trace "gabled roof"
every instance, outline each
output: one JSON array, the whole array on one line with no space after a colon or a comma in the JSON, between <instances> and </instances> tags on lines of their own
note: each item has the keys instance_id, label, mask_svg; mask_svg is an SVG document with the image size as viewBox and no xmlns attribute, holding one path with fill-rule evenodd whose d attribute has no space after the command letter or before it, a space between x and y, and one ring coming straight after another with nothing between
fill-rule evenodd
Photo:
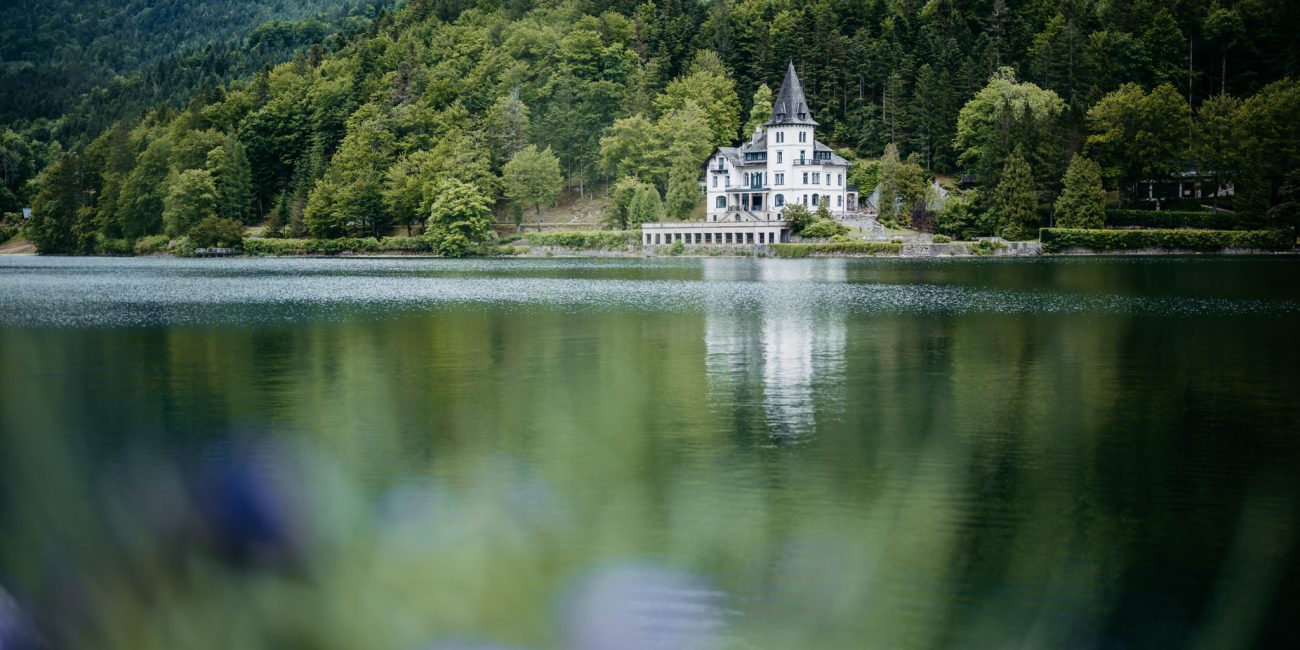
<instances>
[{"instance_id":1,"label":"gabled roof","mask_svg":"<svg viewBox=\"0 0 1300 650\"><path fill-rule=\"evenodd\" d=\"M789 124L817 125L811 114L804 92L799 81L792 62L789 62L786 74L779 91L774 99L772 116L766 125Z\"/></svg>"},{"instance_id":2,"label":"gabled roof","mask_svg":"<svg viewBox=\"0 0 1300 650\"><path fill-rule=\"evenodd\" d=\"M814 141L814 151L821 152L831 152L830 163L837 165L850 165L849 161L842 157L827 145L819 141Z\"/></svg>"}]
</instances>

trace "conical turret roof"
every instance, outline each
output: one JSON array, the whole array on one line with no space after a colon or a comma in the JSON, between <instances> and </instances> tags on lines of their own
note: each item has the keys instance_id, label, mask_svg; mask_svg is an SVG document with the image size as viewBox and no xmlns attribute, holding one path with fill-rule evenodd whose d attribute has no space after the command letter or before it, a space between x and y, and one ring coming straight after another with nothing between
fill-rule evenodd
<instances>
[{"instance_id":1,"label":"conical turret roof","mask_svg":"<svg viewBox=\"0 0 1300 650\"><path fill-rule=\"evenodd\" d=\"M793 124L817 125L811 114L804 92L799 82L792 60L788 65L785 77L778 93L774 99L772 116L766 125Z\"/></svg>"}]
</instances>

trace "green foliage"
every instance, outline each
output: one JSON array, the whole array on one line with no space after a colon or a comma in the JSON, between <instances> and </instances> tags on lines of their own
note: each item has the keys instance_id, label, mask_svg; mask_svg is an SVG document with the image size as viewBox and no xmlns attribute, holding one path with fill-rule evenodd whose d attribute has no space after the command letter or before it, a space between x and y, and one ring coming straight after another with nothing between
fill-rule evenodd
<instances>
[{"instance_id":1,"label":"green foliage","mask_svg":"<svg viewBox=\"0 0 1300 650\"><path fill-rule=\"evenodd\" d=\"M690 214L692 210L700 201L702 194L697 178L699 173L689 165L676 165L669 177L668 190L665 196L664 205L666 215L679 219L686 219Z\"/></svg>"},{"instance_id":2,"label":"green foliage","mask_svg":"<svg viewBox=\"0 0 1300 650\"><path fill-rule=\"evenodd\" d=\"M996 182L1005 161L1017 147L1022 148L1021 156L1037 162L1050 156L1052 143L1058 135L1054 130L1066 105L1056 93L1028 82L1017 82L1013 69L1003 66L992 76L989 81L960 111L957 121L954 145L959 152L958 163L987 181Z\"/></svg>"},{"instance_id":3,"label":"green foliage","mask_svg":"<svg viewBox=\"0 0 1300 650\"><path fill-rule=\"evenodd\" d=\"M777 243L770 246L771 253L776 257L787 258L801 258L813 256L863 256L896 255L902 253L902 242L872 242L850 241L844 242L810 243Z\"/></svg>"},{"instance_id":4,"label":"green foliage","mask_svg":"<svg viewBox=\"0 0 1300 650\"><path fill-rule=\"evenodd\" d=\"M877 188L882 162L874 160L867 161L855 161L849 172L848 182L857 186L860 196L867 197Z\"/></svg>"},{"instance_id":5,"label":"green foliage","mask_svg":"<svg viewBox=\"0 0 1300 650\"><path fill-rule=\"evenodd\" d=\"M905 226L910 224L911 214L918 205L922 205L927 187L923 170L915 158L911 157L905 162L899 159L897 147L892 143L887 145L878 167L877 189L879 190L880 216L882 220Z\"/></svg>"},{"instance_id":6,"label":"green foliage","mask_svg":"<svg viewBox=\"0 0 1300 650\"><path fill-rule=\"evenodd\" d=\"M164 205L163 218L167 234L173 238L186 234L198 223L217 214L217 190L211 174L207 170L191 169L181 173L170 182Z\"/></svg>"},{"instance_id":7,"label":"green foliage","mask_svg":"<svg viewBox=\"0 0 1300 650\"><path fill-rule=\"evenodd\" d=\"M1085 152L1100 163L1104 176L1117 179L1124 188L1144 178L1163 178L1176 171L1187 149L1187 140L1191 125L1190 110L1185 97L1169 84L1160 86L1148 93L1136 84L1129 83L1104 97L1087 112L1090 133L1087 138Z\"/></svg>"},{"instance_id":8,"label":"green foliage","mask_svg":"<svg viewBox=\"0 0 1300 650\"><path fill-rule=\"evenodd\" d=\"M849 228L829 218L817 218L803 228L799 235L805 238L829 238L849 232Z\"/></svg>"},{"instance_id":9,"label":"green foliage","mask_svg":"<svg viewBox=\"0 0 1300 650\"><path fill-rule=\"evenodd\" d=\"M434 241L427 237L386 237L379 240L368 237L364 238L303 239L278 239L248 238L243 241L244 254L255 256L331 256L343 254L419 253L434 253Z\"/></svg>"},{"instance_id":10,"label":"green foliage","mask_svg":"<svg viewBox=\"0 0 1300 650\"><path fill-rule=\"evenodd\" d=\"M136 255L147 255L163 253L167 251L170 243L170 238L165 235L153 235L139 239L134 243L133 250Z\"/></svg>"},{"instance_id":11,"label":"green foliage","mask_svg":"<svg viewBox=\"0 0 1300 650\"><path fill-rule=\"evenodd\" d=\"M669 247L667 253L672 256L678 256L684 253L685 249L685 245L680 239L672 243Z\"/></svg>"},{"instance_id":12,"label":"green foliage","mask_svg":"<svg viewBox=\"0 0 1300 650\"><path fill-rule=\"evenodd\" d=\"M529 107L520 99L520 89L516 86L509 94L498 98L488 110L485 119L485 131L490 143L492 159L496 166L503 166L527 145L532 127Z\"/></svg>"},{"instance_id":13,"label":"green foliage","mask_svg":"<svg viewBox=\"0 0 1300 650\"><path fill-rule=\"evenodd\" d=\"M442 184L434 191L426 235L432 239L438 252L447 257L460 257L468 254L481 244L494 236L492 229L492 216L487 199L477 187L451 178Z\"/></svg>"},{"instance_id":14,"label":"green foliage","mask_svg":"<svg viewBox=\"0 0 1300 650\"><path fill-rule=\"evenodd\" d=\"M1113 210L1106 210L1105 223L1108 228L1135 228L1178 229L1182 228L1224 230L1239 230L1254 227L1259 225L1252 220L1230 212L1212 212L1132 210Z\"/></svg>"},{"instance_id":15,"label":"green foliage","mask_svg":"<svg viewBox=\"0 0 1300 650\"><path fill-rule=\"evenodd\" d=\"M946 235L941 234L937 234L932 237L932 243L941 244L945 244L950 243L954 240L952 238Z\"/></svg>"},{"instance_id":16,"label":"green foliage","mask_svg":"<svg viewBox=\"0 0 1300 650\"><path fill-rule=\"evenodd\" d=\"M736 139L739 126L740 105L734 82L727 67L714 52L705 50L699 52L688 74L671 81L655 100L655 106L663 116L683 109L692 102L703 110L711 135L704 144L707 148L729 144Z\"/></svg>"},{"instance_id":17,"label":"green foliage","mask_svg":"<svg viewBox=\"0 0 1300 650\"><path fill-rule=\"evenodd\" d=\"M792 234L798 234L814 220L814 214L807 209L804 205L797 203L788 203L782 210L782 219L787 222L790 226Z\"/></svg>"},{"instance_id":18,"label":"green foliage","mask_svg":"<svg viewBox=\"0 0 1300 650\"><path fill-rule=\"evenodd\" d=\"M517 153L505 166L503 172L507 197L522 204L529 203L533 204L540 228L540 204L554 201L561 189L562 180L559 162L549 147L539 151L535 145L529 145Z\"/></svg>"},{"instance_id":19,"label":"green foliage","mask_svg":"<svg viewBox=\"0 0 1300 650\"><path fill-rule=\"evenodd\" d=\"M628 225L636 225L661 221L665 215L665 211L657 189L647 184L640 184L634 190L628 206Z\"/></svg>"},{"instance_id":20,"label":"green foliage","mask_svg":"<svg viewBox=\"0 0 1300 650\"><path fill-rule=\"evenodd\" d=\"M629 176L651 181L660 177L662 173L661 148L658 141L658 133L654 124L643 115L637 114L629 117L616 120L600 139L600 158L602 168L608 173L616 176L625 177Z\"/></svg>"},{"instance_id":21,"label":"green foliage","mask_svg":"<svg viewBox=\"0 0 1300 650\"><path fill-rule=\"evenodd\" d=\"M1006 239L1018 241L1030 238L1037 221L1037 198L1034 190L1032 172L1028 163L1023 158L1018 147L1007 159L1001 174L1001 180L995 190L994 195L995 208L997 212L997 235Z\"/></svg>"},{"instance_id":22,"label":"green foliage","mask_svg":"<svg viewBox=\"0 0 1300 650\"><path fill-rule=\"evenodd\" d=\"M949 196L936 218L935 227L936 236L948 236L959 239L966 239L978 234L992 234L978 232L976 225L976 217L971 198L964 195L953 194Z\"/></svg>"},{"instance_id":23,"label":"green foliage","mask_svg":"<svg viewBox=\"0 0 1300 650\"><path fill-rule=\"evenodd\" d=\"M1241 249L1279 251L1289 250L1294 246L1295 238L1290 232L1271 230L1237 231L1217 230L1112 230L1045 228L1039 232L1044 252L1054 253L1077 249L1100 251L1156 249L1176 251L1215 252L1227 249Z\"/></svg>"},{"instance_id":24,"label":"green foliage","mask_svg":"<svg viewBox=\"0 0 1300 650\"><path fill-rule=\"evenodd\" d=\"M252 223L254 216L253 205L253 190L250 167L244 146L236 138L230 137L224 143L213 148L206 153L206 166L213 178L217 194L217 213L227 219L231 219L244 223Z\"/></svg>"},{"instance_id":25,"label":"green foliage","mask_svg":"<svg viewBox=\"0 0 1300 650\"><path fill-rule=\"evenodd\" d=\"M86 195L82 190L86 171L81 158L75 154L70 154L58 160L41 173L38 183L39 189L33 199L33 215L27 227L28 235L39 253L46 254L68 254L85 251L84 237L89 234L89 218Z\"/></svg>"},{"instance_id":26,"label":"green foliage","mask_svg":"<svg viewBox=\"0 0 1300 650\"><path fill-rule=\"evenodd\" d=\"M214 216L210 216L205 218L189 230L188 235L197 247L241 248L243 239L243 226L240 222L233 219L226 219Z\"/></svg>"},{"instance_id":27,"label":"green foliage","mask_svg":"<svg viewBox=\"0 0 1300 650\"><path fill-rule=\"evenodd\" d=\"M1056 223L1060 228L1100 228L1103 224L1105 212L1105 191L1103 187L1100 168L1098 164L1080 154L1072 158L1063 181L1064 190L1054 205Z\"/></svg>"},{"instance_id":28,"label":"green foliage","mask_svg":"<svg viewBox=\"0 0 1300 650\"><path fill-rule=\"evenodd\" d=\"M593 250L620 250L639 245L641 241L641 233L637 231L567 231L548 233L528 233L523 236L531 246L547 246Z\"/></svg>"},{"instance_id":29,"label":"green foliage","mask_svg":"<svg viewBox=\"0 0 1300 650\"><path fill-rule=\"evenodd\" d=\"M774 94L766 83L759 85L752 98L750 112L740 136L746 137L767 122L772 113Z\"/></svg>"}]
</instances>

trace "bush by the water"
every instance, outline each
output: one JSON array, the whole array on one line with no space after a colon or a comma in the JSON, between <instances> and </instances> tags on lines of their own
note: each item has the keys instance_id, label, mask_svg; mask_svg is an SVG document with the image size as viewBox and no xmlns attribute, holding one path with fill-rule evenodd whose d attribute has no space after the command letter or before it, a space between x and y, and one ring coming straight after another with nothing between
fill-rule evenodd
<instances>
[{"instance_id":1,"label":"bush by the water","mask_svg":"<svg viewBox=\"0 0 1300 650\"><path fill-rule=\"evenodd\" d=\"M170 238L165 235L159 235L145 236L134 243L134 253L137 255L147 255L168 252L170 242Z\"/></svg>"},{"instance_id":2,"label":"bush by the water","mask_svg":"<svg viewBox=\"0 0 1300 650\"><path fill-rule=\"evenodd\" d=\"M801 236L805 238L829 238L849 232L849 228L831 219L819 219L814 220L802 229Z\"/></svg>"},{"instance_id":3,"label":"bush by the water","mask_svg":"<svg viewBox=\"0 0 1300 650\"><path fill-rule=\"evenodd\" d=\"M368 254L401 252L412 253L432 253L434 249L432 240L424 237L387 237L381 240L370 238L296 239L248 239L244 241L244 251L250 255L336 255L345 253Z\"/></svg>"},{"instance_id":4,"label":"bush by the water","mask_svg":"<svg viewBox=\"0 0 1300 650\"><path fill-rule=\"evenodd\" d=\"M621 250L641 243L641 234L639 230L627 231L576 231L545 233L528 233L523 236L531 246L552 246L579 249L600 250Z\"/></svg>"},{"instance_id":5,"label":"bush by the water","mask_svg":"<svg viewBox=\"0 0 1300 650\"><path fill-rule=\"evenodd\" d=\"M1213 252L1228 249L1289 250L1294 246L1294 238L1289 232L1268 230L1243 231L1221 230L1114 230L1045 228L1041 230L1040 236L1043 250L1049 253L1072 249L1086 249L1098 251L1151 249L1178 250L1201 252Z\"/></svg>"},{"instance_id":6,"label":"bush by the water","mask_svg":"<svg viewBox=\"0 0 1300 650\"><path fill-rule=\"evenodd\" d=\"M1123 210L1112 209L1106 211L1106 227L1111 228L1140 228L1173 229L1187 228L1217 230L1241 230L1260 226L1253 220L1231 212Z\"/></svg>"},{"instance_id":7,"label":"bush by the water","mask_svg":"<svg viewBox=\"0 0 1300 650\"><path fill-rule=\"evenodd\" d=\"M210 216L198 222L188 233L191 240L199 247L209 247L240 248L243 240L243 226L239 221Z\"/></svg>"},{"instance_id":8,"label":"bush by the water","mask_svg":"<svg viewBox=\"0 0 1300 650\"><path fill-rule=\"evenodd\" d=\"M940 244L944 244L952 242L952 238L946 235L941 234L937 234L932 237L932 243Z\"/></svg>"},{"instance_id":9,"label":"bush by the water","mask_svg":"<svg viewBox=\"0 0 1300 650\"><path fill-rule=\"evenodd\" d=\"M790 258L800 258L816 255L895 255L902 252L902 242L871 242L849 241L847 242L808 243L781 243L771 245L771 251L775 257Z\"/></svg>"}]
</instances>

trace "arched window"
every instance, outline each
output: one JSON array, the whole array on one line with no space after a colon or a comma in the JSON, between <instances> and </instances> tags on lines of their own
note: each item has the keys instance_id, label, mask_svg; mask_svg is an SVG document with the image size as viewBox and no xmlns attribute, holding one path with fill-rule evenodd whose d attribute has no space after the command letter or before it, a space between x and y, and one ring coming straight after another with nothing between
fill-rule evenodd
<instances>
[{"instance_id":1,"label":"arched window","mask_svg":"<svg viewBox=\"0 0 1300 650\"><path fill-rule=\"evenodd\" d=\"M780 207L784 205L784 199L783 194L776 194L774 199L776 207Z\"/></svg>"},{"instance_id":2,"label":"arched window","mask_svg":"<svg viewBox=\"0 0 1300 650\"><path fill-rule=\"evenodd\" d=\"M742 182L743 186L748 186L750 183L750 175L748 172L744 173L743 174L743 178Z\"/></svg>"},{"instance_id":3,"label":"arched window","mask_svg":"<svg viewBox=\"0 0 1300 650\"><path fill-rule=\"evenodd\" d=\"M723 196L717 196L715 204L717 209L721 209L726 207L726 198Z\"/></svg>"},{"instance_id":4,"label":"arched window","mask_svg":"<svg viewBox=\"0 0 1300 650\"><path fill-rule=\"evenodd\" d=\"M812 205L814 206L818 206L819 202L819 195L815 194L812 197Z\"/></svg>"}]
</instances>

